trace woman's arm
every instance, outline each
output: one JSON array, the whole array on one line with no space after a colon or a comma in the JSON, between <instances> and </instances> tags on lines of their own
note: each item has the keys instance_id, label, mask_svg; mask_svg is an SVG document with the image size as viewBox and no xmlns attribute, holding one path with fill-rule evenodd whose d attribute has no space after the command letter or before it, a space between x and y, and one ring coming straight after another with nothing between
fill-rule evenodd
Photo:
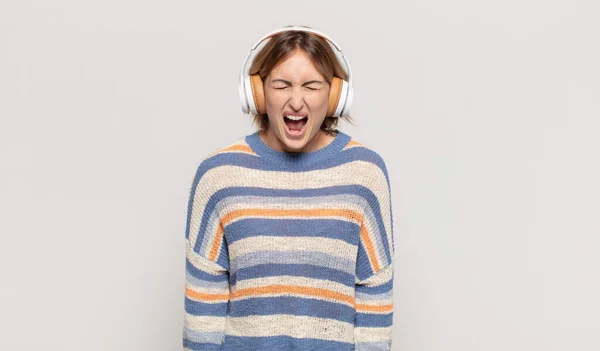
<instances>
[{"instance_id":1,"label":"woman's arm","mask_svg":"<svg viewBox=\"0 0 600 351\"><path fill-rule=\"evenodd\" d=\"M183 345L186 350L220 350L224 337L229 296L229 275L227 270L213 262L199 255L192 250L188 241L187 245L185 299Z\"/></svg>"},{"instance_id":2,"label":"woman's arm","mask_svg":"<svg viewBox=\"0 0 600 351\"><path fill-rule=\"evenodd\" d=\"M391 351L393 315L393 275L394 271L393 262L394 248L392 210L391 205L391 190L386 165L380 157L376 157L373 162L378 165L377 170L370 177L365 195L368 205L363 215L360 233L360 244L358 250L357 265L355 285L355 330L354 334L355 350L360 351Z\"/></svg>"},{"instance_id":3,"label":"woman's arm","mask_svg":"<svg viewBox=\"0 0 600 351\"><path fill-rule=\"evenodd\" d=\"M186 256L185 303L183 337L183 345L185 350L220 350L224 340L229 297L229 266L226 243L223 234L223 228L212 195L211 187L202 181L203 169L202 164L198 170L190 191L186 229Z\"/></svg>"}]
</instances>

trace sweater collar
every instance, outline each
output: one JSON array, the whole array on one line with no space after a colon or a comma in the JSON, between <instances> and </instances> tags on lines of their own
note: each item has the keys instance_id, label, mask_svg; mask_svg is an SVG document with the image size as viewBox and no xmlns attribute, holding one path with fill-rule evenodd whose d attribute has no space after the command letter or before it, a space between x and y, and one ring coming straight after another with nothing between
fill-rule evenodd
<instances>
[{"instance_id":1,"label":"sweater collar","mask_svg":"<svg viewBox=\"0 0 600 351\"><path fill-rule=\"evenodd\" d=\"M275 150L265 143L260 137L258 131L246 136L246 141L253 151L262 158L283 166L305 166L323 161L338 155L351 139L349 135L339 130L334 139L327 145L317 150L309 152L291 152Z\"/></svg>"}]
</instances>

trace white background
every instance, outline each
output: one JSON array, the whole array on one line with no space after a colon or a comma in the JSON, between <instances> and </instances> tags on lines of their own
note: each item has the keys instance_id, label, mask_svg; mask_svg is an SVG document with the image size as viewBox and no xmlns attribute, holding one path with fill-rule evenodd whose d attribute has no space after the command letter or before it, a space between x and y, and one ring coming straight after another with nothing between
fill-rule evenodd
<instances>
[{"instance_id":1,"label":"white background","mask_svg":"<svg viewBox=\"0 0 600 351\"><path fill-rule=\"evenodd\" d=\"M181 350L184 292L184 233L188 191L201 158L254 130L249 117L241 113L237 88L239 68L250 47L265 33L288 24L308 25L331 36L340 45L352 65L356 95L352 114L357 124L340 124L340 129L380 153L387 163L391 179L396 253L394 333L393 350L412 351L599 350L600 308L600 139L599 4L594 1L353 1L222 1L17 1L0 2L0 350L83 350Z\"/></svg>"}]
</instances>

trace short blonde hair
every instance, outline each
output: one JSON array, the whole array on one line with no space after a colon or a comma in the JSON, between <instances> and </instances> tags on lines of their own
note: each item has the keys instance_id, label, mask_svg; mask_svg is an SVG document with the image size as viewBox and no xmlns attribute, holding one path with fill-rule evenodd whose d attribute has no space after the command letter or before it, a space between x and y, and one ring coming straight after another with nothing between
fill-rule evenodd
<instances>
[{"instance_id":1,"label":"short blonde hair","mask_svg":"<svg viewBox=\"0 0 600 351\"><path fill-rule=\"evenodd\" d=\"M347 74L337 58L333 50L327 41L318 35L308 32L293 30L281 32L273 36L256 55L249 70L249 74L259 74L263 82L275 66L289 57L298 49L302 50L308 54L316 68L330 85L334 76L338 77L344 80L348 80ZM331 132L335 131L338 124L338 119L343 118L353 125L353 119L349 116L346 117L326 117L323 122L320 128L326 131ZM264 114L255 114L253 124L260 130L266 130L268 127L268 117L266 113Z\"/></svg>"}]
</instances>

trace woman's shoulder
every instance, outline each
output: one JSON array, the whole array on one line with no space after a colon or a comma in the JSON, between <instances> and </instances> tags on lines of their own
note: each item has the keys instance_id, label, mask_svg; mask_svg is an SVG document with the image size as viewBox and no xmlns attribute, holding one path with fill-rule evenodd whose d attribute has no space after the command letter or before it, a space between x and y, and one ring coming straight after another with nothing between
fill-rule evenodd
<instances>
[{"instance_id":1,"label":"woman's shoulder","mask_svg":"<svg viewBox=\"0 0 600 351\"><path fill-rule=\"evenodd\" d=\"M388 167L382 155L386 153L379 150L383 147L379 147L372 143L365 142L358 138L352 137L345 147L344 149L347 154L346 162L356 162L360 165L356 169L360 170L355 176L361 177L365 181L364 185L374 189L378 189L382 186L388 187L389 179Z\"/></svg>"},{"instance_id":2,"label":"woman's shoulder","mask_svg":"<svg viewBox=\"0 0 600 351\"><path fill-rule=\"evenodd\" d=\"M350 137L349 141L346 145L343 150L346 151L354 157L363 161L369 162L373 163L377 165L381 168L385 168L386 165L383 157L381 152L375 147L371 144L363 141L354 137Z\"/></svg>"},{"instance_id":3,"label":"woman's shoulder","mask_svg":"<svg viewBox=\"0 0 600 351\"><path fill-rule=\"evenodd\" d=\"M254 152L246 140L247 135L239 136L234 138L227 143L219 147L203 157L202 162L206 161L219 155L241 153L250 154L254 155Z\"/></svg>"},{"instance_id":4,"label":"woman's shoulder","mask_svg":"<svg viewBox=\"0 0 600 351\"><path fill-rule=\"evenodd\" d=\"M207 153L203 154L197 163L197 173L204 173L213 168L229 164L232 158L236 157L241 154L256 155L246 141L246 135L238 136L231 139L227 142L216 148L214 148Z\"/></svg>"}]
</instances>

